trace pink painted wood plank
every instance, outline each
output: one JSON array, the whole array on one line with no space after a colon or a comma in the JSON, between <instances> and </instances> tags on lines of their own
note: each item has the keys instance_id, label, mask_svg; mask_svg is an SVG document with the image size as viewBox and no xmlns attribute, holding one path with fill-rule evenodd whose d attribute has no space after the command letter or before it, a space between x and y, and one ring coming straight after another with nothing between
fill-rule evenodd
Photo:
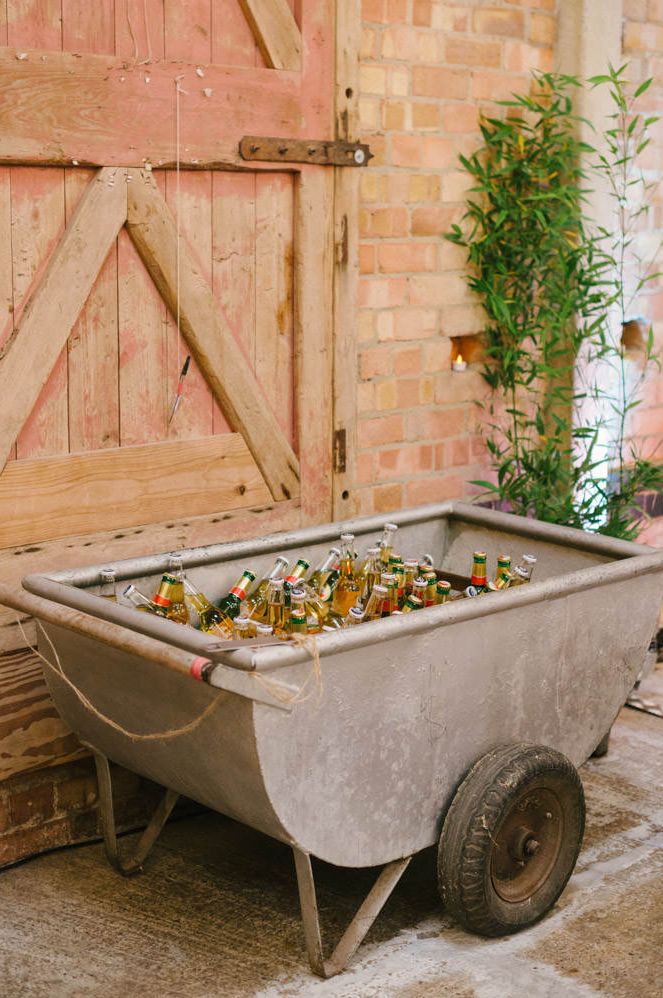
<instances>
[{"instance_id":1,"label":"pink painted wood plank","mask_svg":"<svg viewBox=\"0 0 663 998\"><path fill-rule=\"evenodd\" d=\"M211 0L189 0L185 3L180 0L164 0L165 38L165 51L167 59L179 60L200 63L207 66L212 61Z\"/></svg>"},{"instance_id":2,"label":"pink painted wood plank","mask_svg":"<svg viewBox=\"0 0 663 998\"><path fill-rule=\"evenodd\" d=\"M115 0L62 0L62 47L64 51L115 54Z\"/></svg>"},{"instance_id":3,"label":"pink painted wood plank","mask_svg":"<svg viewBox=\"0 0 663 998\"><path fill-rule=\"evenodd\" d=\"M264 61L238 0L212 0L212 62L219 65L232 66L265 66Z\"/></svg>"},{"instance_id":4,"label":"pink painted wood plank","mask_svg":"<svg viewBox=\"0 0 663 998\"><path fill-rule=\"evenodd\" d=\"M167 310L127 233L124 229L118 238L118 276L120 441L121 445L129 445L156 442L167 439L167 411L169 401L167 379L167 353L168 323ZM162 173L155 177L163 193L165 186L165 178Z\"/></svg>"},{"instance_id":5,"label":"pink painted wood plank","mask_svg":"<svg viewBox=\"0 0 663 998\"><path fill-rule=\"evenodd\" d=\"M13 315L14 307L13 284L12 231L11 198L11 167L0 168L0 346L5 342L13 328ZM16 449L13 445L9 455L10 460L16 457Z\"/></svg>"},{"instance_id":6,"label":"pink painted wood plank","mask_svg":"<svg viewBox=\"0 0 663 998\"><path fill-rule=\"evenodd\" d=\"M54 247L64 231L64 170L17 167L11 169L12 203L12 246L14 301L15 305L14 322L18 321L28 295L38 282ZM68 448L67 377L67 352L64 348L31 414L17 440L17 457L34 457L66 453Z\"/></svg>"},{"instance_id":7,"label":"pink painted wood plank","mask_svg":"<svg viewBox=\"0 0 663 998\"><path fill-rule=\"evenodd\" d=\"M256 265L256 346L255 373L270 402L277 421L292 443L294 436L294 411L293 228L294 192L291 174L260 174L256 178L256 230L255 243Z\"/></svg>"},{"instance_id":8,"label":"pink painted wood plank","mask_svg":"<svg viewBox=\"0 0 663 998\"><path fill-rule=\"evenodd\" d=\"M118 316L117 249L114 245L72 330L67 346L68 354L68 394L70 451L75 452L119 446L118 355ZM93 170L67 170L65 190L67 220L71 218L82 194L95 175Z\"/></svg>"},{"instance_id":9,"label":"pink painted wood plank","mask_svg":"<svg viewBox=\"0 0 663 998\"><path fill-rule=\"evenodd\" d=\"M213 176L213 291L238 342L238 349L242 350L255 372L255 240L256 182L254 174L217 171ZM216 407L214 419L214 432L228 432L228 425L220 410Z\"/></svg>"},{"instance_id":10,"label":"pink painted wood plank","mask_svg":"<svg viewBox=\"0 0 663 998\"><path fill-rule=\"evenodd\" d=\"M164 58L164 0L115 0L115 51L117 55L130 59L138 64L147 65Z\"/></svg>"},{"instance_id":11,"label":"pink painted wood plank","mask_svg":"<svg viewBox=\"0 0 663 998\"><path fill-rule=\"evenodd\" d=\"M60 51L62 47L62 0L7 0L8 45L28 49L38 49Z\"/></svg>"},{"instance_id":12,"label":"pink painted wood plank","mask_svg":"<svg viewBox=\"0 0 663 998\"><path fill-rule=\"evenodd\" d=\"M186 242L199 263L201 272L210 283L212 278L212 176L211 172L191 173L181 173L179 179L179 198L177 175L171 172L166 178L166 200L175 218L179 220L181 239ZM168 431L170 439L185 439L212 435L213 429L214 399L202 374L192 358L184 386L184 395ZM174 397L181 368L189 349L177 331L176 321L168 313L167 363L167 377L169 400Z\"/></svg>"},{"instance_id":13,"label":"pink painted wood plank","mask_svg":"<svg viewBox=\"0 0 663 998\"><path fill-rule=\"evenodd\" d=\"M69 163L141 166L146 158L155 166L175 163L174 122L174 80L181 75L186 97L182 104L181 128L182 160L188 163L239 162L238 143L245 134L280 134L304 138L320 134L326 106L315 93L302 95L300 74L249 67L206 67L204 79L195 74L196 64L163 61L146 66L121 58L91 54L53 53L43 60L37 56L18 62L11 48L0 50L0 92L4 95L0 108L0 163L31 160L52 164Z\"/></svg>"},{"instance_id":14,"label":"pink painted wood plank","mask_svg":"<svg viewBox=\"0 0 663 998\"><path fill-rule=\"evenodd\" d=\"M0 0L0 45L4 45L8 44L7 39L7 0Z\"/></svg>"}]
</instances>

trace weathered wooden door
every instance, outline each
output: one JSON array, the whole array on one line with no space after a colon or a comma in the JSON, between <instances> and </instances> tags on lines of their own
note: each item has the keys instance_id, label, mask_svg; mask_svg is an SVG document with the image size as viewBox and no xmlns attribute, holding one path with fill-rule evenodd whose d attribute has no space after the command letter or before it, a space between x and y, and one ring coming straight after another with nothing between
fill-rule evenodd
<instances>
[{"instance_id":1,"label":"weathered wooden door","mask_svg":"<svg viewBox=\"0 0 663 998\"><path fill-rule=\"evenodd\" d=\"M346 356L344 337L333 343L334 316L347 334L345 311L352 294L352 228L346 217L353 187L327 166L244 162L238 150L244 135L309 139L349 138L356 104L353 46L338 42L358 4L320 0L5 0L0 10L0 573L15 582L34 568L65 567L328 520L332 513L333 352ZM0 613L0 651L25 646L12 611ZM181 404L172 422L167 421L184 357L193 356Z\"/></svg>"}]
</instances>

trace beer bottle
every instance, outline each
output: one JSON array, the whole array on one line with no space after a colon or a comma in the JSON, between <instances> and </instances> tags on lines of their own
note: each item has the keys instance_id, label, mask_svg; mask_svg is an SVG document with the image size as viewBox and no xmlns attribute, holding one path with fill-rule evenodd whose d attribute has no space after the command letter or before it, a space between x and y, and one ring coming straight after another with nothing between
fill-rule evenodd
<instances>
[{"instance_id":1,"label":"beer bottle","mask_svg":"<svg viewBox=\"0 0 663 998\"><path fill-rule=\"evenodd\" d=\"M256 637L262 638L269 637L273 636L273 630L272 626L266 623L258 623L256 626Z\"/></svg>"},{"instance_id":2,"label":"beer bottle","mask_svg":"<svg viewBox=\"0 0 663 998\"><path fill-rule=\"evenodd\" d=\"M428 553L424 553L421 557L419 564L420 569L422 573L426 571L434 568L434 560L432 555Z\"/></svg>"},{"instance_id":3,"label":"beer bottle","mask_svg":"<svg viewBox=\"0 0 663 998\"><path fill-rule=\"evenodd\" d=\"M472 598L476 597L481 594L478 589L472 585L470 585L463 590L463 597L468 598Z\"/></svg>"},{"instance_id":4,"label":"beer bottle","mask_svg":"<svg viewBox=\"0 0 663 998\"><path fill-rule=\"evenodd\" d=\"M496 575L494 581L499 588L499 584L503 577L508 576L511 562L511 558L509 554L498 554L497 559Z\"/></svg>"},{"instance_id":5,"label":"beer bottle","mask_svg":"<svg viewBox=\"0 0 663 998\"><path fill-rule=\"evenodd\" d=\"M234 624L233 635L235 639L242 640L248 640L255 636L252 627L252 622L247 616L239 615L234 620Z\"/></svg>"},{"instance_id":6,"label":"beer bottle","mask_svg":"<svg viewBox=\"0 0 663 998\"><path fill-rule=\"evenodd\" d=\"M218 626L222 619L221 611L201 592L195 587L189 578L185 575L184 580L185 599L190 605L198 616L200 630L204 632L213 632ZM222 629L216 632L225 635L225 631Z\"/></svg>"},{"instance_id":7,"label":"beer bottle","mask_svg":"<svg viewBox=\"0 0 663 998\"><path fill-rule=\"evenodd\" d=\"M396 589L396 577L393 572L383 571L380 578L380 584L386 587L387 591L387 598L383 601L382 612L383 617L391 615L398 608L397 604Z\"/></svg>"},{"instance_id":8,"label":"beer bottle","mask_svg":"<svg viewBox=\"0 0 663 998\"><path fill-rule=\"evenodd\" d=\"M305 584L291 589L289 594L286 591L286 607L290 595L290 608L294 609L296 605L301 605L306 615L308 633L319 633L328 613L328 606L323 603L318 595Z\"/></svg>"},{"instance_id":9,"label":"beer bottle","mask_svg":"<svg viewBox=\"0 0 663 998\"><path fill-rule=\"evenodd\" d=\"M185 619L181 611L181 606L175 605L175 610L173 610L174 600L177 597L180 584L176 577L167 572L163 574L158 591L152 599L152 603L164 610L166 617L176 623L183 624L188 623L188 610Z\"/></svg>"},{"instance_id":10,"label":"beer bottle","mask_svg":"<svg viewBox=\"0 0 663 998\"><path fill-rule=\"evenodd\" d=\"M406 559L404 563L404 597L407 598L412 591L414 581L418 574L418 563L417 559Z\"/></svg>"},{"instance_id":11,"label":"beer bottle","mask_svg":"<svg viewBox=\"0 0 663 998\"><path fill-rule=\"evenodd\" d=\"M345 618L351 606L355 605L361 594L363 586L355 576L353 563L354 559L354 534L344 532L341 536L341 557L338 580L335 587L332 600L332 608L341 618Z\"/></svg>"},{"instance_id":12,"label":"beer bottle","mask_svg":"<svg viewBox=\"0 0 663 998\"><path fill-rule=\"evenodd\" d=\"M291 607L289 623L288 624L288 632L291 634L308 634L307 618L306 611L303 603L297 603Z\"/></svg>"},{"instance_id":13,"label":"beer bottle","mask_svg":"<svg viewBox=\"0 0 663 998\"><path fill-rule=\"evenodd\" d=\"M334 591L339 578L339 569L334 568L329 574L319 593L320 599L322 603L330 608L332 604Z\"/></svg>"},{"instance_id":14,"label":"beer bottle","mask_svg":"<svg viewBox=\"0 0 663 998\"><path fill-rule=\"evenodd\" d=\"M477 589L479 595L485 590L487 584L486 565L487 556L485 551L474 551L473 558L470 585Z\"/></svg>"},{"instance_id":15,"label":"beer bottle","mask_svg":"<svg viewBox=\"0 0 663 998\"><path fill-rule=\"evenodd\" d=\"M168 567L168 573L177 581L171 591L171 602L168 611L168 618L178 623L189 624L189 612L185 602L184 585L184 571L182 557L176 553L169 556Z\"/></svg>"},{"instance_id":16,"label":"beer bottle","mask_svg":"<svg viewBox=\"0 0 663 998\"><path fill-rule=\"evenodd\" d=\"M412 594L418 597L425 605L428 586L428 580L421 575L414 579L412 587Z\"/></svg>"},{"instance_id":17,"label":"beer bottle","mask_svg":"<svg viewBox=\"0 0 663 998\"><path fill-rule=\"evenodd\" d=\"M331 571L340 557L341 553L337 547L331 547L326 555L314 570L307 580L307 585L316 593L320 593Z\"/></svg>"},{"instance_id":18,"label":"beer bottle","mask_svg":"<svg viewBox=\"0 0 663 998\"><path fill-rule=\"evenodd\" d=\"M513 571L514 578L511 582L511 587L524 584L529 583L537 560L535 556L527 554L523 554L520 562Z\"/></svg>"},{"instance_id":19,"label":"beer bottle","mask_svg":"<svg viewBox=\"0 0 663 998\"><path fill-rule=\"evenodd\" d=\"M139 610L149 612L164 618L168 615L165 607L156 604L137 589L133 584L129 584L123 591L122 596L128 600Z\"/></svg>"},{"instance_id":20,"label":"beer bottle","mask_svg":"<svg viewBox=\"0 0 663 998\"><path fill-rule=\"evenodd\" d=\"M407 613L416 610L424 608L424 602L417 596L411 593L405 600L402 609L402 613Z\"/></svg>"},{"instance_id":21,"label":"beer bottle","mask_svg":"<svg viewBox=\"0 0 663 998\"><path fill-rule=\"evenodd\" d=\"M268 622L272 629L274 634L280 636L285 630L285 580L278 578L270 580L268 591Z\"/></svg>"},{"instance_id":22,"label":"beer bottle","mask_svg":"<svg viewBox=\"0 0 663 998\"><path fill-rule=\"evenodd\" d=\"M246 615L256 620L265 618L267 613L267 594L269 583L273 578L277 578L282 576L289 566L288 559L282 556L278 556L275 561L273 566L269 573L262 578L258 585L250 595L245 599L245 611Z\"/></svg>"},{"instance_id":23,"label":"beer bottle","mask_svg":"<svg viewBox=\"0 0 663 998\"><path fill-rule=\"evenodd\" d=\"M388 565L389 559L393 551L394 535L398 529L398 525L391 523L386 523L383 528L383 533L379 544L380 556L383 565Z\"/></svg>"},{"instance_id":24,"label":"beer bottle","mask_svg":"<svg viewBox=\"0 0 663 998\"><path fill-rule=\"evenodd\" d=\"M116 582L116 577L115 570L111 567L101 568L100 575L100 579L99 596L112 601L117 601Z\"/></svg>"},{"instance_id":25,"label":"beer bottle","mask_svg":"<svg viewBox=\"0 0 663 998\"><path fill-rule=\"evenodd\" d=\"M359 607L351 607L346 617L343 622L343 627L345 628L361 624L364 620L364 611Z\"/></svg>"},{"instance_id":26,"label":"beer bottle","mask_svg":"<svg viewBox=\"0 0 663 998\"><path fill-rule=\"evenodd\" d=\"M380 549L376 546L368 549L365 559L358 574L363 581L362 598L364 601L369 597L373 588L379 581L382 568Z\"/></svg>"},{"instance_id":27,"label":"beer bottle","mask_svg":"<svg viewBox=\"0 0 663 998\"><path fill-rule=\"evenodd\" d=\"M424 603L426 607L434 606L436 604L437 594L436 596L437 579L436 572L430 569L425 573L426 589L424 599Z\"/></svg>"},{"instance_id":28,"label":"beer bottle","mask_svg":"<svg viewBox=\"0 0 663 998\"><path fill-rule=\"evenodd\" d=\"M241 604L245 599L248 588L255 579L255 574L249 570L245 570L235 584L230 590L216 605L222 615L222 619L226 618L231 621L240 613Z\"/></svg>"},{"instance_id":29,"label":"beer bottle","mask_svg":"<svg viewBox=\"0 0 663 998\"><path fill-rule=\"evenodd\" d=\"M291 587L297 585L302 580L303 580L309 569L310 563L305 559L298 559L293 569L291 574L285 577L285 582L291 586Z\"/></svg>"},{"instance_id":30,"label":"beer bottle","mask_svg":"<svg viewBox=\"0 0 663 998\"><path fill-rule=\"evenodd\" d=\"M436 601L437 605L441 605L445 603L449 600L451 586L450 582L443 580L437 581L436 592Z\"/></svg>"},{"instance_id":31,"label":"beer bottle","mask_svg":"<svg viewBox=\"0 0 663 998\"><path fill-rule=\"evenodd\" d=\"M389 592L387 587L378 582L373 588L367 601L364 613L364 620L368 621L382 618L383 603L389 598Z\"/></svg>"}]
</instances>

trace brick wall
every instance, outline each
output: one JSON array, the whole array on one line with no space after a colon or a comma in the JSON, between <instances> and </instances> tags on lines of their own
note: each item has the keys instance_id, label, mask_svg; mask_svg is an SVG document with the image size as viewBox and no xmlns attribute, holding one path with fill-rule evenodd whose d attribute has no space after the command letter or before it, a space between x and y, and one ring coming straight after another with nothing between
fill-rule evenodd
<instances>
[{"instance_id":1,"label":"brick wall","mask_svg":"<svg viewBox=\"0 0 663 998\"><path fill-rule=\"evenodd\" d=\"M464 253L441 238L462 213L467 179L458 166L458 153L472 151L479 143L478 113L489 101L528 87L530 69L551 70L554 64L557 0L496 0L489 4L458 0L363 0L363 22L360 114L362 134L377 156L362 178L360 228L360 291L358 412L358 483L362 513L385 512L404 506L473 494L469 479L486 477L485 455L475 402L486 393L476 362L463 374L451 371L452 338L477 334L482 324L482 312L464 287Z\"/></svg>"},{"instance_id":2,"label":"brick wall","mask_svg":"<svg viewBox=\"0 0 663 998\"><path fill-rule=\"evenodd\" d=\"M483 328L482 312L464 286L465 252L443 241L442 234L462 215L467 177L458 167L458 153L473 151L480 142L476 119L481 109L491 107L491 101L528 88L531 69L550 71L557 67L556 38L559 0L363 0L361 134L377 155L362 179L360 229L360 302L358 394L358 489L362 513L385 512L407 505L474 494L470 479L488 477L476 400L486 395L476 362L463 375L450 371L452 338L474 336ZM651 74L663 81L663 0L624 0L624 51L636 80ZM646 387L646 402L631 426L649 453L663 457L663 377L654 371ZM637 308L654 321L659 344L663 341L663 294L651 293ZM653 113L663 113L663 88L659 82L647 100ZM657 172L663 135L660 128L647 165L652 174ZM663 220L660 190L650 225L660 232ZM647 538L663 543L663 519L649 528Z\"/></svg>"}]
</instances>

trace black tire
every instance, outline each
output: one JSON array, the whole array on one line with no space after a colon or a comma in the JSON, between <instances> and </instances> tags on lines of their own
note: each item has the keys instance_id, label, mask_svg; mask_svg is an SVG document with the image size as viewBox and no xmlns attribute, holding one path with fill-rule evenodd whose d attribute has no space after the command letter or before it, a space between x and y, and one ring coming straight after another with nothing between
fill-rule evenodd
<instances>
[{"instance_id":1,"label":"black tire","mask_svg":"<svg viewBox=\"0 0 663 998\"><path fill-rule=\"evenodd\" d=\"M554 906L573 871L582 842L585 818L584 792L576 769L564 755L547 747L518 744L498 747L485 755L474 765L457 790L444 821L438 849L438 887L447 912L463 927L481 935L493 937L511 934L536 923Z\"/></svg>"},{"instance_id":2,"label":"black tire","mask_svg":"<svg viewBox=\"0 0 663 998\"><path fill-rule=\"evenodd\" d=\"M611 733L611 727L603 737L595 749L592 753L592 758L601 758L606 756L609 750L609 744Z\"/></svg>"}]
</instances>

